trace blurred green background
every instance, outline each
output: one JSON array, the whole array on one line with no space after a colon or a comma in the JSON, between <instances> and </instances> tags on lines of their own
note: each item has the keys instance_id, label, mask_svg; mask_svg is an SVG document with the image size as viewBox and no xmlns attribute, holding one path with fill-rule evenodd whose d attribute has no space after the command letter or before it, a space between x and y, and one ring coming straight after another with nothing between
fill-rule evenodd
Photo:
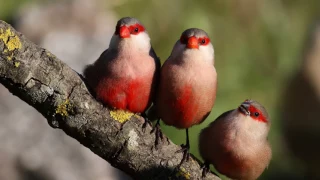
<instances>
[{"instance_id":1,"label":"blurred green background","mask_svg":"<svg viewBox=\"0 0 320 180\"><path fill-rule=\"evenodd\" d=\"M170 53L174 44L180 36L181 32L187 28L196 27L203 29L208 33L215 48L215 64L218 74L218 89L216 102L211 114L203 124L190 128L191 152L199 157L197 148L198 136L201 129L207 125L223 112L235 108L244 100L248 98L254 99L262 103L271 115L272 127L269 138L272 145L273 155L271 163L260 179L269 179L280 174L286 177L301 177L305 169L286 147L280 126L281 120L279 114L281 110L280 106L281 97L288 80L300 67L303 47L307 31L318 16L320 11L320 1L316 0L303 1L299 0L217 0L196 1L186 0L178 0L174 1L168 0L155 1L147 0L120 0L118 1L105 1L106 6L111 4L118 17L131 16L138 18L146 27L151 37L153 46L163 63ZM9 21L22 6L31 3L47 3L52 1L18 0L0 0L0 18ZM185 143L185 131L162 125L162 129L175 143L180 144Z\"/></svg>"}]
</instances>

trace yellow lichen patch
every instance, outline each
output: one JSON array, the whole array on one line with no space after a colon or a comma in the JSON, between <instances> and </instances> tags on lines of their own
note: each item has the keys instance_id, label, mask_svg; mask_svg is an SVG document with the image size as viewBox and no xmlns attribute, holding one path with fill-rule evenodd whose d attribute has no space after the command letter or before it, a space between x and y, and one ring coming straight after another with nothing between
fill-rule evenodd
<instances>
[{"instance_id":1,"label":"yellow lichen patch","mask_svg":"<svg viewBox=\"0 0 320 180\"><path fill-rule=\"evenodd\" d=\"M14 62L14 65L17 69L20 65L20 62Z\"/></svg>"},{"instance_id":2,"label":"yellow lichen patch","mask_svg":"<svg viewBox=\"0 0 320 180\"><path fill-rule=\"evenodd\" d=\"M138 118L142 117L138 115L139 114L134 114L134 117Z\"/></svg>"},{"instance_id":3,"label":"yellow lichen patch","mask_svg":"<svg viewBox=\"0 0 320 180\"><path fill-rule=\"evenodd\" d=\"M7 60L11 61L13 57L13 52L11 55L7 56Z\"/></svg>"},{"instance_id":4,"label":"yellow lichen patch","mask_svg":"<svg viewBox=\"0 0 320 180\"><path fill-rule=\"evenodd\" d=\"M56 57L54 55L49 52L46 53L48 57Z\"/></svg>"},{"instance_id":5,"label":"yellow lichen patch","mask_svg":"<svg viewBox=\"0 0 320 180\"><path fill-rule=\"evenodd\" d=\"M16 49L20 49L22 45L21 46L21 42L18 36L13 33L9 27L5 32L3 29L0 29L0 41L1 39L4 43L8 51L12 51Z\"/></svg>"},{"instance_id":6,"label":"yellow lichen patch","mask_svg":"<svg viewBox=\"0 0 320 180\"><path fill-rule=\"evenodd\" d=\"M111 117L117 121L121 123L123 123L129 120L134 114L134 113L128 111L122 110L111 110L110 113Z\"/></svg>"},{"instance_id":7,"label":"yellow lichen patch","mask_svg":"<svg viewBox=\"0 0 320 180\"><path fill-rule=\"evenodd\" d=\"M16 49L20 49L21 48L21 44L20 40L18 36L15 36L11 38L10 39L7 44L7 47L9 51L12 51Z\"/></svg>"},{"instance_id":8,"label":"yellow lichen patch","mask_svg":"<svg viewBox=\"0 0 320 180\"><path fill-rule=\"evenodd\" d=\"M72 109L72 106L69 101L69 99L66 99L66 101L59 105L58 106L56 109L56 114L60 114L62 116L67 116L69 115L68 111L69 113Z\"/></svg>"},{"instance_id":9,"label":"yellow lichen patch","mask_svg":"<svg viewBox=\"0 0 320 180\"><path fill-rule=\"evenodd\" d=\"M185 170L187 169L180 167L178 172L176 173L176 177L184 177L186 179L190 179L190 173Z\"/></svg>"}]
</instances>

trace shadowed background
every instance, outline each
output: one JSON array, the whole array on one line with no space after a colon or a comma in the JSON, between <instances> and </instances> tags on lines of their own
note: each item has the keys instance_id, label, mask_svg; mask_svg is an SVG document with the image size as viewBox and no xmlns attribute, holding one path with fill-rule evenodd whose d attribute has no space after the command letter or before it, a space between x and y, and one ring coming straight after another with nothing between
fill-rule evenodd
<instances>
[{"instance_id":1,"label":"shadowed background","mask_svg":"<svg viewBox=\"0 0 320 180\"><path fill-rule=\"evenodd\" d=\"M320 1L311 0L307 2L294 0L257 0L236 1L232 0L202 1L180 0L175 1L123 0L110 1L96 0L42 1L38 0L0 0L0 19L8 22L34 42L46 48L77 71L81 73L84 66L95 61L108 45L118 19L125 16L137 17L146 27L152 40L152 45L163 63L169 55L174 44L186 28L197 27L203 29L208 33L215 48L215 64L218 75L218 89L216 102L211 114L204 123L190 129L191 152L198 157L197 140L200 130L225 111L236 108L244 99L251 98L257 100L265 106L272 120L272 126L269 138L273 151L273 160L260 179L320 179L316 172L320 167L317 147L320 141L320 121L318 122L320 111L320 72L320 54L316 53L320 46L320 37L316 37L319 30L314 27L320 11ZM51 129L39 113L9 93L4 87L0 85L0 179L8 180L33 179L55 180L90 179L94 180L111 179L130 179L103 160L60 131ZM185 131L162 125L163 130L176 144L185 143Z\"/></svg>"}]
</instances>

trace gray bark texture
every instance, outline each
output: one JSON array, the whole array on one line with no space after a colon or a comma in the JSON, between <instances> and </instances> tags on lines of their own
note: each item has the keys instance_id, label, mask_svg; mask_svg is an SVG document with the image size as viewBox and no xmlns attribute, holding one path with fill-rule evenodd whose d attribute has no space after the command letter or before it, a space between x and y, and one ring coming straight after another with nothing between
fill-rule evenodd
<instances>
[{"instance_id":1,"label":"gray bark texture","mask_svg":"<svg viewBox=\"0 0 320 180\"><path fill-rule=\"evenodd\" d=\"M33 107L45 117L51 127L61 129L68 135L79 141L83 145L102 158L109 162L113 166L125 172L135 179L201 179L202 172L198 160L192 156L188 162L184 163L179 169L175 168L182 159L182 153L175 153L181 147L176 145L169 140L163 142L159 148L154 148L155 134L150 132L153 127L147 126L145 132L142 131L143 118L137 115L133 115L127 122L121 123L127 116L120 113L110 114L111 111L96 100L89 92L81 77L73 70L57 58L47 50L37 46L22 35L5 22L0 20L0 83L4 85L10 92ZM209 172L205 179L220 179Z\"/></svg>"}]
</instances>

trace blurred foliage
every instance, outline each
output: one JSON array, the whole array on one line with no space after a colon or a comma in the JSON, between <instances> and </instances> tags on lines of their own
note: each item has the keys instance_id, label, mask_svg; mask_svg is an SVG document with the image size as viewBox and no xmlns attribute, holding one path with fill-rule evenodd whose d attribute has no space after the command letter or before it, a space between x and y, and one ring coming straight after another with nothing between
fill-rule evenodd
<instances>
[{"instance_id":1,"label":"blurred foliage","mask_svg":"<svg viewBox=\"0 0 320 180\"><path fill-rule=\"evenodd\" d=\"M114 10L119 17L132 16L141 20L147 28L152 40L152 44L163 63L169 55L174 44L186 28L197 27L207 31L215 48L215 64L218 74L218 89L216 102L211 114L203 124L190 128L191 152L199 157L197 146L197 140L200 130L207 125L223 112L235 108L245 99L252 98L262 103L268 111L273 123L269 138L273 148L273 158L271 163L260 179L268 179L279 176L288 177L300 176L303 169L289 153L284 144L282 134L279 127L280 120L278 115L281 110L279 106L282 91L288 79L299 67L306 33L312 22L317 18L320 11L320 1L316 0L303 1L295 0L263 0L259 1L253 0L240 1L232 0L204 0L200 1L182 0L173 1L169 0L158 1L154 0L118 0L105 2L106 9ZM23 4L31 2L33 0L0 0L0 19L6 20L11 18ZM175 143L180 144L185 142L185 131L162 125L163 130Z\"/></svg>"}]
</instances>

